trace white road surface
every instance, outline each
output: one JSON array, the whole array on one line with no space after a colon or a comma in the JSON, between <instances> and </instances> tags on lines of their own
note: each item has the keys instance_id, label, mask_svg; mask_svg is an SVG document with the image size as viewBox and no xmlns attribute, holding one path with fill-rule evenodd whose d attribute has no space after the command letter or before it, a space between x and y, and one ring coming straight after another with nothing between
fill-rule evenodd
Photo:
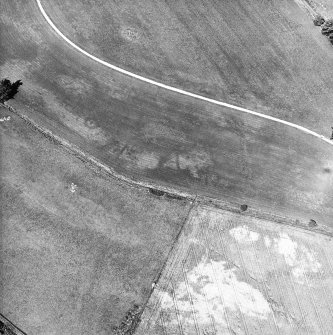
<instances>
[{"instance_id":1,"label":"white road surface","mask_svg":"<svg viewBox=\"0 0 333 335\"><path fill-rule=\"evenodd\" d=\"M81 48L73 42L60 31L52 21L45 11L41 3L41 0L36 0L41 13L47 22L52 28L56 33L61 38L78 51L83 54L95 61L109 68L134 78L142 81L162 88L171 91L210 103L253 115L276 122L280 123L285 125L299 130L303 132L318 138L323 141L333 146L333 142L328 138L302 126L277 118L257 112L244 108L216 100L193 93L171 86L158 82L142 76L136 74L111 64L89 53Z\"/></svg>"}]
</instances>

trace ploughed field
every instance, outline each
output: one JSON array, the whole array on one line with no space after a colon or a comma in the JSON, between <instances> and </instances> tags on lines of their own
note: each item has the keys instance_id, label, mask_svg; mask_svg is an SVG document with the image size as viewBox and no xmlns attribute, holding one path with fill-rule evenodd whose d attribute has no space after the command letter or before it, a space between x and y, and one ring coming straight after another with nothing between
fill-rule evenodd
<instances>
[{"instance_id":1,"label":"ploughed field","mask_svg":"<svg viewBox=\"0 0 333 335\"><path fill-rule=\"evenodd\" d=\"M57 27L68 37L84 49L97 57L141 75L184 89L288 120L328 135L333 120L331 109L333 102L333 56L332 47L328 41L322 38L319 27L314 27L310 16L297 5L304 0L293 1L211 0L196 1L192 0L170 1L141 0L134 3L129 1L40 0L43 6ZM318 9L324 7L329 9L331 5L317 5Z\"/></svg>"},{"instance_id":2,"label":"ploughed field","mask_svg":"<svg viewBox=\"0 0 333 335\"><path fill-rule=\"evenodd\" d=\"M136 188L94 172L79 159L40 134L16 116L1 107L0 111L1 149L1 263L0 267L1 287L1 312L12 322L28 334L42 335L47 334L110 334L122 322L128 311L133 309L136 304L142 308L150 294L153 280L155 281L182 226L190 208L190 202L155 197L145 190Z\"/></svg>"},{"instance_id":3,"label":"ploughed field","mask_svg":"<svg viewBox=\"0 0 333 335\"><path fill-rule=\"evenodd\" d=\"M319 222L330 225L333 217L332 198L332 147L317 139L286 126L229 109L216 106L149 85L120 74L93 61L74 50L55 34L42 16L35 1L13 0L4 4L1 19L1 39L0 70L2 77L21 78L24 83L18 96L11 104L20 112L27 115L37 122L126 176L145 181L151 181L191 192L229 200L241 201L273 213L308 220L312 217ZM43 2L51 16L59 11L50 8ZM324 38L318 45L320 50L324 49ZM64 19L57 22L63 30ZM311 117L317 118L317 112L312 110Z\"/></svg>"},{"instance_id":4,"label":"ploughed field","mask_svg":"<svg viewBox=\"0 0 333 335\"><path fill-rule=\"evenodd\" d=\"M231 213L220 209L197 206L192 212L172 253L142 316L142 320L138 328L137 335L153 335L176 334L192 335L277 334L305 334L330 334L333 326L333 315L331 305L333 290L331 253L332 245L330 237L274 223L242 214Z\"/></svg>"}]
</instances>

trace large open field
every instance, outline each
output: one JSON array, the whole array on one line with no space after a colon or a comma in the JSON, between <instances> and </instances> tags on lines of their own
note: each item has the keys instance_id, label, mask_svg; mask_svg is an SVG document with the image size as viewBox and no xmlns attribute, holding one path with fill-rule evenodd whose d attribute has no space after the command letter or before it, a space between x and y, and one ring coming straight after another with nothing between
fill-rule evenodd
<instances>
[{"instance_id":1,"label":"large open field","mask_svg":"<svg viewBox=\"0 0 333 335\"><path fill-rule=\"evenodd\" d=\"M330 224L332 220L332 173L332 148L325 143L289 127L230 109L213 105L158 88L120 74L89 59L72 49L52 31L40 13L35 1L15 0L5 3L4 10L7 15L2 17L2 32L9 32L1 37L2 51L0 58L2 75L12 78L22 78L24 83L22 91L13 105L19 111L28 115L41 125L80 147L119 172L136 179L152 181L192 192L230 200L234 199L284 215L307 219L314 214L319 222ZM317 115L313 110L313 118Z\"/></svg>"},{"instance_id":2,"label":"large open field","mask_svg":"<svg viewBox=\"0 0 333 335\"><path fill-rule=\"evenodd\" d=\"M331 303L333 295L333 277L331 256L333 246L330 237L300 230L266 220L261 220L250 216L237 214L222 210L198 206L192 213L183 231L144 313L137 335L158 335L171 334L194 335L203 334L207 335L272 334L330 334L333 326L333 316Z\"/></svg>"},{"instance_id":3,"label":"large open field","mask_svg":"<svg viewBox=\"0 0 333 335\"><path fill-rule=\"evenodd\" d=\"M67 43L45 20L36 0L8 0L1 3L0 26L0 78L22 79L23 85L8 109L0 106L1 154L1 275L0 312L29 335L133 334L125 322L136 320L148 301L137 335L202 335L331 334L333 309L329 306L332 295L331 239L325 233L333 230L333 145L296 127L303 126L329 138L333 121L333 48L312 22L302 0L227 1L209 0L153 1L41 0L42 5L60 31L85 50L110 63L160 82L295 123L295 127L165 89L121 73L88 57ZM328 17L333 9L328 0L310 0L312 8ZM175 194L171 196L162 192L166 188ZM243 213L241 204L250 206ZM178 196L185 191L188 197Z\"/></svg>"},{"instance_id":4,"label":"large open field","mask_svg":"<svg viewBox=\"0 0 333 335\"><path fill-rule=\"evenodd\" d=\"M1 291L0 312L29 335L110 334L135 304L142 306L150 295L152 283L157 277L163 265L189 210L190 202L157 198L143 189L138 189L96 173L86 166L83 162L35 131L27 124L5 109L0 109L0 118L10 115L11 119L0 123L2 135L1 144L1 249L0 257Z\"/></svg>"},{"instance_id":5,"label":"large open field","mask_svg":"<svg viewBox=\"0 0 333 335\"><path fill-rule=\"evenodd\" d=\"M140 74L185 89L272 115L298 123L326 134L329 130L328 126L333 120L330 107L333 103L333 56L332 47L327 40L322 38L319 27L314 27L310 16L298 6L297 1L284 0L272 1L230 0L226 1L214 0L195 1L191 0L171 1L141 0L134 3L130 0L117 1L51 0L41 0L42 4L58 28L67 36L86 50L103 59Z\"/></svg>"}]
</instances>

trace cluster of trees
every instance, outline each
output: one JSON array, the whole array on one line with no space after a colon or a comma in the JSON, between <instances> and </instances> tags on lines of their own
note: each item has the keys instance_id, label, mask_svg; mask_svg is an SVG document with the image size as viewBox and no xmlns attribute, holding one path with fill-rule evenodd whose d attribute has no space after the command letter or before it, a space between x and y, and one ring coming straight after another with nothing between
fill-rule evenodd
<instances>
[{"instance_id":1,"label":"cluster of trees","mask_svg":"<svg viewBox=\"0 0 333 335\"><path fill-rule=\"evenodd\" d=\"M317 15L314 19L314 24L317 26L321 26L321 31L323 35L327 36L331 43L333 44L333 19L331 19L325 20L321 15Z\"/></svg>"},{"instance_id":2,"label":"cluster of trees","mask_svg":"<svg viewBox=\"0 0 333 335\"><path fill-rule=\"evenodd\" d=\"M331 20L328 20L323 24L321 28L322 30L322 34L326 35L329 39L332 44L333 44L333 19L329 19Z\"/></svg>"},{"instance_id":3,"label":"cluster of trees","mask_svg":"<svg viewBox=\"0 0 333 335\"><path fill-rule=\"evenodd\" d=\"M17 80L16 82L11 83L11 81L7 79L3 79L0 83L0 103L4 103L4 102L14 98L14 96L18 93L18 89L21 84L22 86L22 84L21 80Z\"/></svg>"}]
</instances>

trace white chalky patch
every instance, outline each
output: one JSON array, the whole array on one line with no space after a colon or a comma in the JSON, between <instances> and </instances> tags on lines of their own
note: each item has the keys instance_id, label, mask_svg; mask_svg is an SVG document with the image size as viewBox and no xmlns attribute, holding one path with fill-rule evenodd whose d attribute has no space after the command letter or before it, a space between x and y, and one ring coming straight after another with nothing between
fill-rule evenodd
<instances>
[{"instance_id":1,"label":"white chalky patch","mask_svg":"<svg viewBox=\"0 0 333 335\"><path fill-rule=\"evenodd\" d=\"M251 231L248 226L244 225L245 226L241 226L231 229L229 232L229 234L239 242L241 243L245 243L254 242L258 240L260 236L257 232Z\"/></svg>"},{"instance_id":2,"label":"white chalky patch","mask_svg":"<svg viewBox=\"0 0 333 335\"><path fill-rule=\"evenodd\" d=\"M272 243L271 239L267 236L265 236L264 239L265 246L268 248L271 247Z\"/></svg>"},{"instance_id":3,"label":"white chalky patch","mask_svg":"<svg viewBox=\"0 0 333 335\"><path fill-rule=\"evenodd\" d=\"M158 167L159 162L159 158L157 154L155 153L144 152L142 153L137 155L137 165L142 169L154 169Z\"/></svg>"},{"instance_id":4,"label":"white chalky patch","mask_svg":"<svg viewBox=\"0 0 333 335\"><path fill-rule=\"evenodd\" d=\"M305 274L311 272L314 273L318 273L322 266L318 261L315 256L313 252L310 251L310 250L303 246L302 247L301 245L300 250L302 256L298 260L297 267L295 267L292 271L293 275L302 281L304 281L302 279L307 275Z\"/></svg>"},{"instance_id":5,"label":"white chalky patch","mask_svg":"<svg viewBox=\"0 0 333 335\"><path fill-rule=\"evenodd\" d=\"M185 320L187 313L191 312L196 314L196 319L199 324L209 324L212 318L219 321L222 324L226 324L225 313L236 312L240 312L250 317L262 319L266 319L271 312L270 305L259 290L247 283L239 280L236 275L237 268L226 268L226 261L209 261L205 260L187 273L187 284L185 281L181 282L175 290L174 295L177 299L177 307L180 313L180 317L185 319L181 321L193 322L189 319ZM174 304L173 297L167 292L161 290L158 293L161 300L163 309L174 309ZM211 316L207 313L207 302L208 304ZM177 320L172 320L171 323L177 323ZM193 306L191 303L192 298Z\"/></svg>"},{"instance_id":6,"label":"white chalky patch","mask_svg":"<svg viewBox=\"0 0 333 335\"><path fill-rule=\"evenodd\" d=\"M280 234L280 238L274 239L275 243L275 247L279 253L283 255L287 264L292 267L291 272L298 282L304 283L306 278L307 273L316 273L320 270L322 266L320 262L316 258L315 253L303 245L297 245L299 244L291 239L288 234L282 233L284 234Z\"/></svg>"},{"instance_id":7,"label":"white chalky patch","mask_svg":"<svg viewBox=\"0 0 333 335\"><path fill-rule=\"evenodd\" d=\"M76 190L77 189L77 185L76 185L73 183L71 183L70 190L73 194Z\"/></svg>"},{"instance_id":8,"label":"white chalky patch","mask_svg":"<svg viewBox=\"0 0 333 335\"><path fill-rule=\"evenodd\" d=\"M294 266L296 258L297 242L292 241L288 234L282 233L279 239L275 239L276 245L279 253L283 255L285 259L287 264L291 266Z\"/></svg>"},{"instance_id":9,"label":"white chalky patch","mask_svg":"<svg viewBox=\"0 0 333 335\"><path fill-rule=\"evenodd\" d=\"M193 177L198 178L199 178L199 171L208 167L213 164L210 156L206 151L200 150L194 150L184 155L179 155L178 160L179 164L179 168L182 170L188 169Z\"/></svg>"}]
</instances>

